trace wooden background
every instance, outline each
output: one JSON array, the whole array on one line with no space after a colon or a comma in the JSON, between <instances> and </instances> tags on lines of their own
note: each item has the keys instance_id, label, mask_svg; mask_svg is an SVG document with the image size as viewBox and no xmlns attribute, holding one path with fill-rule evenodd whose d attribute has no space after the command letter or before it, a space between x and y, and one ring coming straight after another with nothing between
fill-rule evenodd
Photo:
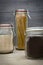
<instances>
[{"instance_id":1,"label":"wooden background","mask_svg":"<svg viewBox=\"0 0 43 65\"><path fill-rule=\"evenodd\" d=\"M28 9L31 17L31 19L29 19L29 26L43 26L43 0L0 0L0 23L14 23L15 25L15 18L12 13L12 12L16 12L14 11L19 8L23 8Z\"/></svg>"}]
</instances>

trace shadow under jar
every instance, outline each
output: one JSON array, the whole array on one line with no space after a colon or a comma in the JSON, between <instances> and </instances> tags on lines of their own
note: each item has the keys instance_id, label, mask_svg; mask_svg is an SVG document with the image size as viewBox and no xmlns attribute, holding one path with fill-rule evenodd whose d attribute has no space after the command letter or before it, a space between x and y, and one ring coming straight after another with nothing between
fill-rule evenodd
<instances>
[{"instance_id":1,"label":"shadow under jar","mask_svg":"<svg viewBox=\"0 0 43 65\"><path fill-rule=\"evenodd\" d=\"M26 54L27 58L43 58L43 27L29 27L31 28L27 28L26 31L26 46L25 44L26 48Z\"/></svg>"}]
</instances>

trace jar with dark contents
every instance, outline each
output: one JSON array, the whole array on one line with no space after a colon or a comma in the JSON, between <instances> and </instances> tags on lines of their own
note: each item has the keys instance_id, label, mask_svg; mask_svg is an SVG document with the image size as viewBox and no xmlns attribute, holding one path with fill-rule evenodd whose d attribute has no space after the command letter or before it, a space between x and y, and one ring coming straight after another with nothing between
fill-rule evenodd
<instances>
[{"instance_id":1,"label":"jar with dark contents","mask_svg":"<svg viewBox=\"0 0 43 65\"><path fill-rule=\"evenodd\" d=\"M43 58L43 27L29 27L31 28L27 28L26 31L26 46L25 44L26 48L26 54L27 58Z\"/></svg>"}]
</instances>

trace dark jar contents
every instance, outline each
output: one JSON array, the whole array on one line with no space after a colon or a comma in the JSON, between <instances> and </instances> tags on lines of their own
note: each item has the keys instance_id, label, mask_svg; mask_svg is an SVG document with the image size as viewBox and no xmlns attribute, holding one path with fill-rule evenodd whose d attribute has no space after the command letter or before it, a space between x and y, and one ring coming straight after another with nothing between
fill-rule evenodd
<instances>
[{"instance_id":1,"label":"dark jar contents","mask_svg":"<svg viewBox=\"0 0 43 65\"><path fill-rule=\"evenodd\" d=\"M38 58L42 58L43 56L43 36L34 36L32 37L28 37L27 46L27 56L29 57Z\"/></svg>"}]
</instances>

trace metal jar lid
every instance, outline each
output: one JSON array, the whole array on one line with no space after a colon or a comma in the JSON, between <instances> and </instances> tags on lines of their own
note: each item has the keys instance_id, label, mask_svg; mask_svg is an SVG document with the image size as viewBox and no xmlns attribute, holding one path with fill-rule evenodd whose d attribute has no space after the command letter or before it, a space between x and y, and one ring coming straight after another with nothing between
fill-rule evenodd
<instances>
[{"instance_id":1,"label":"metal jar lid","mask_svg":"<svg viewBox=\"0 0 43 65\"><path fill-rule=\"evenodd\" d=\"M29 36L43 36L43 27L28 27L30 28L26 28L26 35Z\"/></svg>"}]
</instances>

